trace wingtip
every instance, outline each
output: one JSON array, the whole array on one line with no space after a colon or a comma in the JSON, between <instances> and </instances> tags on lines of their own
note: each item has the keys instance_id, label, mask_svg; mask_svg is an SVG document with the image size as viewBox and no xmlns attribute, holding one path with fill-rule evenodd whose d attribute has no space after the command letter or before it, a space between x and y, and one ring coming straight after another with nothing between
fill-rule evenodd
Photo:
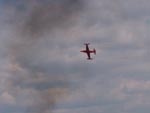
<instances>
[{"instance_id":1,"label":"wingtip","mask_svg":"<svg viewBox=\"0 0 150 113\"><path fill-rule=\"evenodd\" d=\"M96 56L96 51L94 47L93 51Z\"/></svg>"}]
</instances>

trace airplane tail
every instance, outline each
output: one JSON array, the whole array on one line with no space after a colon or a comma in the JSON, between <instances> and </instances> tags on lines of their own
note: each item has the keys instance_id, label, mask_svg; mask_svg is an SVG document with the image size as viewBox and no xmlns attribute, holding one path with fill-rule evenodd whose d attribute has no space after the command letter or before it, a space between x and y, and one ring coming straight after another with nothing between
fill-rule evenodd
<instances>
[{"instance_id":1,"label":"airplane tail","mask_svg":"<svg viewBox=\"0 0 150 113\"><path fill-rule=\"evenodd\" d=\"M87 60L93 60L93 58L87 58Z\"/></svg>"},{"instance_id":2,"label":"airplane tail","mask_svg":"<svg viewBox=\"0 0 150 113\"><path fill-rule=\"evenodd\" d=\"M96 51L94 47L93 52L96 56Z\"/></svg>"},{"instance_id":3,"label":"airplane tail","mask_svg":"<svg viewBox=\"0 0 150 113\"><path fill-rule=\"evenodd\" d=\"M84 43L84 45L89 45L91 43Z\"/></svg>"}]
</instances>

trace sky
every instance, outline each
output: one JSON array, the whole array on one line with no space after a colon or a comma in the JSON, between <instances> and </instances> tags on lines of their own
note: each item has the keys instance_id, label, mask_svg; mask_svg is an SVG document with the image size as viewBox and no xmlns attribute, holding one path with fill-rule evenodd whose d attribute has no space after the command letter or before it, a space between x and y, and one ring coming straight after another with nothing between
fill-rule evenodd
<instances>
[{"instance_id":1,"label":"sky","mask_svg":"<svg viewBox=\"0 0 150 113\"><path fill-rule=\"evenodd\" d=\"M150 57L149 59L150 51L150 12L150 0L66 0L0 0L0 112L5 113L87 113L149 113L150 109ZM89 61L86 55L79 51L85 48L84 43L90 43L89 47L97 49L97 54L92 56L93 60Z\"/></svg>"}]
</instances>

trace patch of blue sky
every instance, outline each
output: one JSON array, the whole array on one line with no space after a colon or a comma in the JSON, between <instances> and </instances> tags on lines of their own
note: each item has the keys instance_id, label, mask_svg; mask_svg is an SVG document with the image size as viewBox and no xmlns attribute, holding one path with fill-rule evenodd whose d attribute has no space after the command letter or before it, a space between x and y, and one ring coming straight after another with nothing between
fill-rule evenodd
<instances>
[{"instance_id":1,"label":"patch of blue sky","mask_svg":"<svg viewBox=\"0 0 150 113\"><path fill-rule=\"evenodd\" d=\"M12 105L13 106L7 105L0 105L0 109L1 113L26 113L26 108L14 106Z\"/></svg>"},{"instance_id":2,"label":"patch of blue sky","mask_svg":"<svg viewBox=\"0 0 150 113\"><path fill-rule=\"evenodd\" d=\"M8 6L12 6L16 8L17 10L22 11L26 10L26 5L24 1L25 0L18 0L20 1L16 0L0 0L0 5L2 6L6 6L6 5Z\"/></svg>"},{"instance_id":3,"label":"patch of blue sky","mask_svg":"<svg viewBox=\"0 0 150 113\"><path fill-rule=\"evenodd\" d=\"M4 5L9 4L13 4L17 3L17 0L0 0L0 4Z\"/></svg>"},{"instance_id":4,"label":"patch of blue sky","mask_svg":"<svg viewBox=\"0 0 150 113\"><path fill-rule=\"evenodd\" d=\"M21 84L20 87L23 88L33 88L37 90L45 90L51 88L64 88L68 87L68 83L63 82L59 81L55 81L53 82L43 83L39 83L33 84L35 83L28 84L24 83L26 84Z\"/></svg>"},{"instance_id":5,"label":"patch of blue sky","mask_svg":"<svg viewBox=\"0 0 150 113\"><path fill-rule=\"evenodd\" d=\"M79 101L75 101L67 103L60 103L55 106L55 109L71 109L84 108L96 106L107 106L105 105L113 106L116 105L114 106L119 105L125 103L120 100L113 100L115 99L110 100L106 99L107 100L100 98L96 97L98 98L91 100Z\"/></svg>"},{"instance_id":6,"label":"patch of blue sky","mask_svg":"<svg viewBox=\"0 0 150 113\"><path fill-rule=\"evenodd\" d=\"M3 5L5 2L5 0L0 0L0 5Z\"/></svg>"}]
</instances>

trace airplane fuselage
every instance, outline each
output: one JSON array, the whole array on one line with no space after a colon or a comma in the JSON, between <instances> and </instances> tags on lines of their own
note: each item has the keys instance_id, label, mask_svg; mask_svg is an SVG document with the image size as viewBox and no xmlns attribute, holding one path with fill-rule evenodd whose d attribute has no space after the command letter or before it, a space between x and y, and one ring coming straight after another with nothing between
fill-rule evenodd
<instances>
[{"instance_id":1,"label":"airplane fuselage","mask_svg":"<svg viewBox=\"0 0 150 113\"><path fill-rule=\"evenodd\" d=\"M90 55L92 53L96 54L96 50L95 49L91 50L90 50L88 45L90 44L88 42L86 45L85 43L86 49L87 50L81 50L80 52L86 53L88 57L87 59L89 60L93 60L92 59Z\"/></svg>"}]
</instances>

